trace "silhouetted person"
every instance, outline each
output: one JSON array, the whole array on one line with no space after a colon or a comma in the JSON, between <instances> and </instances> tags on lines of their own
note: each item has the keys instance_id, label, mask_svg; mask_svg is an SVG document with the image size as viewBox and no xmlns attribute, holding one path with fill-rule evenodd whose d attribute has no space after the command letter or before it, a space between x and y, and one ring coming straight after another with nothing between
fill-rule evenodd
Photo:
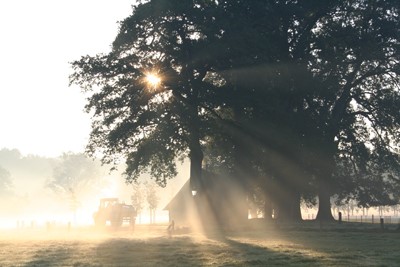
<instances>
[{"instance_id":1,"label":"silhouetted person","mask_svg":"<svg viewBox=\"0 0 400 267\"><path fill-rule=\"evenodd\" d=\"M167 228L168 236L171 237L174 230L174 224L175 226L174 220L171 220L171 221L168 227Z\"/></svg>"}]
</instances>

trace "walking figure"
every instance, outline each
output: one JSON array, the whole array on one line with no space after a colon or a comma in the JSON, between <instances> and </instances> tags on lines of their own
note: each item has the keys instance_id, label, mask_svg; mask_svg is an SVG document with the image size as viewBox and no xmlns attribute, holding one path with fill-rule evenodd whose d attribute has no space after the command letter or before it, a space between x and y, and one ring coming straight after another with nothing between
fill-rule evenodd
<instances>
[{"instance_id":1,"label":"walking figure","mask_svg":"<svg viewBox=\"0 0 400 267\"><path fill-rule=\"evenodd\" d=\"M167 229L168 234L169 238L170 236L171 238L174 231L174 220L171 220L171 221Z\"/></svg>"}]
</instances>

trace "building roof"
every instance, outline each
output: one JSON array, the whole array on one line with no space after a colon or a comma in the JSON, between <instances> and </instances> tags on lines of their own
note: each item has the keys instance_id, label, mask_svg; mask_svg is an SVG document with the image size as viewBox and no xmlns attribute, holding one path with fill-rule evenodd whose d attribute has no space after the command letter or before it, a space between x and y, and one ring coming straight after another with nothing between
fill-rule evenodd
<instances>
[{"instance_id":1,"label":"building roof","mask_svg":"<svg viewBox=\"0 0 400 267\"><path fill-rule=\"evenodd\" d=\"M180 203L184 202L185 201L191 201L188 199L192 198L190 187L190 179L188 179L184 185L182 187L175 195L171 200L164 208L163 210L169 210L174 207L175 207Z\"/></svg>"},{"instance_id":2,"label":"building roof","mask_svg":"<svg viewBox=\"0 0 400 267\"><path fill-rule=\"evenodd\" d=\"M190 201L193 201L193 197L190 186L190 178L187 181L178 192L165 207L163 210L169 210L174 207L178 207L178 206L183 204L190 205ZM201 182L202 190L206 191L210 191L212 189L216 189L217 187L226 186L226 179L221 176L211 172L204 170L203 169L202 174Z\"/></svg>"}]
</instances>

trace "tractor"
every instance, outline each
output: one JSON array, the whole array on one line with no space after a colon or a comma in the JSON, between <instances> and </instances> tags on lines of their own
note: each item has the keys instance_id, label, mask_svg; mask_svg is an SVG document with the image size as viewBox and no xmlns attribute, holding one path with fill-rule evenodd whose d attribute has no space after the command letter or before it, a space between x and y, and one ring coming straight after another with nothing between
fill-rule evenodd
<instances>
[{"instance_id":1,"label":"tractor","mask_svg":"<svg viewBox=\"0 0 400 267\"><path fill-rule=\"evenodd\" d=\"M134 227L136 218L136 209L131 205L124 204L119 202L118 198L104 198L100 199L99 210L93 214L93 218L96 226L105 226L108 222L114 227L120 227L124 222L129 223L130 227Z\"/></svg>"}]
</instances>

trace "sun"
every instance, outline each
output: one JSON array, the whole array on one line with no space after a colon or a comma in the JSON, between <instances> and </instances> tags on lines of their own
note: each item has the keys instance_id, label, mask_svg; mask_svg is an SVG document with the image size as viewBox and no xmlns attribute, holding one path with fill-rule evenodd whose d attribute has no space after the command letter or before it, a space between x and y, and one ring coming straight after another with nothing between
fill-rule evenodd
<instances>
[{"instance_id":1,"label":"sun","mask_svg":"<svg viewBox=\"0 0 400 267\"><path fill-rule=\"evenodd\" d=\"M152 87L155 88L159 86L161 82L161 80L160 76L157 75L153 73L147 73L145 79L147 84Z\"/></svg>"}]
</instances>

